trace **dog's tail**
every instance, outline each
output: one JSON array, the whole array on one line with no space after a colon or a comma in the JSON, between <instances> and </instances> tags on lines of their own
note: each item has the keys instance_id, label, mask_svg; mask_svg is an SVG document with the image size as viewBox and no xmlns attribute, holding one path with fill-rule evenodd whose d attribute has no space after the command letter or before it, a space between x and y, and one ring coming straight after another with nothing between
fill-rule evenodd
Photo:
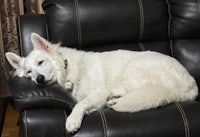
<instances>
[{"instance_id":1,"label":"dog's tail","mask_svg":"<svg viewBox=\"0 0 200 137\"><path fill-rule=\"evenodd\" d=\"M111 104L110 107L111 108L117 111L122 112L135 112L143 110L145 110L158 107L161 106L171 103L176 102L181 102L189 100L194 100L197 95L197 90L195 86L192 88L188 90L192 90L188 92L185 92L173 91L173 89L169 89L163 86L154 84L147 84L139 88L132 92L130 92L119 98L115 98L109 101L108 104Z\"/></svg>"}]
</instances>

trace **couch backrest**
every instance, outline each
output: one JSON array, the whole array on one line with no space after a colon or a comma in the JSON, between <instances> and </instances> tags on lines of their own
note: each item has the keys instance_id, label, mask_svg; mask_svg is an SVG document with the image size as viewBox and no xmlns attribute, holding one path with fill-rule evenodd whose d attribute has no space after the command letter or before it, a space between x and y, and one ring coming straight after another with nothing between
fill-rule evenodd
<instances>
[{"instance_id":1,"label":"couch backrest","mask_svg":"<svg viewBox=\"0 0 200 137\"><path fill-rule=\"evenodd\" d=\"M59 42L61 41L68 46L76 45L77 48L88 50L102 50L102 46L107 46L107 49L113 45L120 45L120 48L128 48L133 50L138 49L138 50L143 46L142 42L149 42L153 41L160 42L164 42L166 45L168 41L168 12L167 3L163 0L143 0L144 2L140 0L56 0L46 0L43 5L47 21L50 39L53 41Z\"/></svg>"},{"instance_id":2,"label":"couch backrest","mask_svg":"<svg viewBox=\"0 0 200 137\"><path fill-rule=\"evenodd\" d=\"M42 19L43 26L42 29L38 29L37 24L34 20L27 20L31 17L25 17L27 22L34 22L34 29L30 29L30 24L28 28L24 29L24 21L19 22L22 24L20 27L21 38L22 51L24 55L27 55L30 50L30 41L27 42L28 35L31 31L35 31L53 42L62 42L63 46L66 46L84 50L95 51L101 51L119 49L140 50L152 50L161 52L172 56L179 60L195 78L200 85L200 2L197 0L44 0L43 7L45 14L43 15L36 15ZM22 32L26 29L25 33ZM25 46L27 44L29 47Z\"/></svg>"}]
</instances>

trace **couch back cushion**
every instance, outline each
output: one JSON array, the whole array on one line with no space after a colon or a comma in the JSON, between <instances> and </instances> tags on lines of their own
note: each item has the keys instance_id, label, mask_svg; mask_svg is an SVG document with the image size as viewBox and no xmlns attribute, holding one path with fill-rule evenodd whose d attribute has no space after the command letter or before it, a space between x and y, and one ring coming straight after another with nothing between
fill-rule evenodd
<instances>
[{"instance_id":1,"label":"couch back cushion","mask_svg":"<svg viewBox=\"0 0 200 137\"><path fill-rule=\"evenodd\" d=\"M199 1L195 0L45 0L43 7L47 24L49 40L53 42L61 42L63 46L71 47L84 50L95 51L101 51L118 49L139 50L152 50L161 52L173 56L182 63L195 78L200 86L200 10Z\"/></svg>"},{"instance_id":2,"label":"couch back cushion","mask_svg":"<svg viewBox=\"0 0 200 137\"><path fill-rule=\"evenodd\" d=\"M198 85L200 85L200 5L199 1L195 0L169 0L169 28L170 36L172 51L172 55L184 65L188 70L195 78L197 81Z\"/></svg>"},{"instance_id":3,"label":"couch back cushion","mask_svg":"<svg viewBox=\"0 0 200 137\"><path fill-rule=\"evenodd\" d=\"M46 0L43 4L44 9L47 21L50 39L54 42L61 42L65 45L71 47L75 47L79 49L88 50L100 51L107 50L111 50L119 48L134 50L146 49L154 48L151 42L156 41L156 46L160 46L164 48L163 52L168 53L170 52L168 37L168 10L167 3L163 0L144 0L144 2L136 0ZM142 41L143 42L151 46L143 47ZM153 49L156 50L157 48Z\"/></svg>"}]
</instances>

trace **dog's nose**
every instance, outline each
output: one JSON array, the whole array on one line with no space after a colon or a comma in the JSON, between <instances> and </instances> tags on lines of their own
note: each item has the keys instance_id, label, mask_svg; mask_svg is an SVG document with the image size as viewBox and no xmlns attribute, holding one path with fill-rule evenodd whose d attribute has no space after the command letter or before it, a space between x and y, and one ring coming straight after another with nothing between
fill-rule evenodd
<instances>
[{"instance_id":1,"label":"dog's nose","mask_svg":"<svg viewBox=\"0 0 200 137\"><path fill-rule=\"evenodd\" d=\"M45 82L45 77L43 75L39 75L36 79L37 83L40 84L44 84Z\"/></svg>"}]
</instances>

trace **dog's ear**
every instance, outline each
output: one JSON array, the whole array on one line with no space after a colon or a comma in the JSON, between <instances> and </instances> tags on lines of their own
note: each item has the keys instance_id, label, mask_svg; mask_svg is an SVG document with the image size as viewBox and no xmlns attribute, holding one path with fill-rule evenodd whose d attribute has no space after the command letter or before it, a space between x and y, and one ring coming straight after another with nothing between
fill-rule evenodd
<instances>
[{"instance_id":1,"label":"dog's ear","mask_svg":"<svg viewBox=\"0 0 200 137\"><path fill-rule=\"evenodd\" d=\"M16 69L19 69L21 67L22 63L23 60L24 62L24 58L17 55L11 52L6 52L5 56L6 56L7 59L11 66L12 66Z\"/></svg>"},{"instance_id":2,"label":"dog's ear","mask_svg":"<svg viewBox=\"0 0 200 137\"><path fill-rule=\"evenodd\" d=\"M39 35L35 33L32 33L31 36L31 40L33 44L33 49L37 49L46 51L47 53L49 50L49 45L50 45L48 41L47 40L43 38Z\"/></svg>"}]
</instances>

